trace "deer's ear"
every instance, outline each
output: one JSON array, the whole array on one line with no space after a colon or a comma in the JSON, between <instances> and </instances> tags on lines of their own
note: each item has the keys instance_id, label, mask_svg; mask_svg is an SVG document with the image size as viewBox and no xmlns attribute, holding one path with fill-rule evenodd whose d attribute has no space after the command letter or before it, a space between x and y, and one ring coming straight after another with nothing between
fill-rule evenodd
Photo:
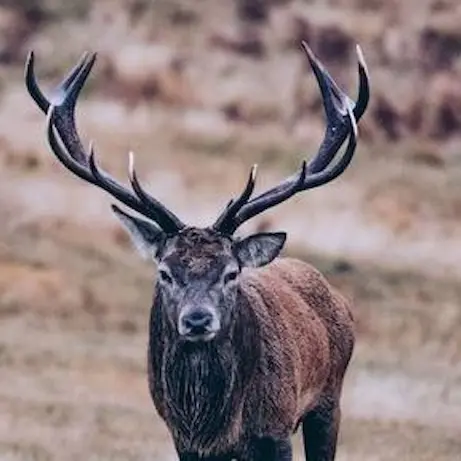
<instances>
[{"instance_id":1,"label":"deer's ear","mask_svg":"<svg viewBox=\"0 0 461 461\"><path fill-rule=\"evenodd\" d=\"M112 209L115 214L120 220L123 226L129 234L134 245L144 259L154 259L157 255L159 250L165 241L165 233L157 226L153 223L139 218L136 218L126 213L115 205L112 205Z\"/></svg>"},{"instance_id":2,"label":"deer's ear","mask_svg":"<svg viewBox=\"0 0 461 461\"><path fill-rule=\"evenodd\" d=\"M271 262L280 252L286 240L286 233L280 232L278 233L260 233L252 235L242 240L235 242L234 249L236 256L242 267L261 267Z\"/></svg>"}]
</instances>

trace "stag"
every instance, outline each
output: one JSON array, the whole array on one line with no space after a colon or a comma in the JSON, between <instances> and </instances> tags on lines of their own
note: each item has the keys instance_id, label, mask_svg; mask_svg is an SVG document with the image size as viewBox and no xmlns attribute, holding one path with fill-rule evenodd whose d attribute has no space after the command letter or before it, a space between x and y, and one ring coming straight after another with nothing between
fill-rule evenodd
<instances>
[{"instance_id":1,"label":"stag","mask_svg":"<svg viewBox=\"0 0 461 461\"><path fill-rule=\"evenodd\" d=\"M260 213L283 202L299 192L323 185L338 177L348 166L355 152L357 137L356 123L366 110L369 98L369 81L363 57L358 47L359 88L357 100L353 101L341 90L305 43L304 48L320 89L327 122L324 138L317 153L308 164L304 161L296 173L264 193L254 196L256 167L252 168L244 190L228 203L212 226L204 228L188 226L145 190L138 181L131 152L129 158L129 177L131 189L118 182L97 165L92 143L87 152L81 142L75 125L75 104L95 61L96 54L85 54L77 65L47 98L38 86L34 69L34 54L30 54L26 66L26 84L30 94L46 117L46 133L51 149L62 164L78 177L101 188L146 219L131 215L113 204L112 209L129 233L134 244L143 256L156 262L158 271L149 327L148 358L148 382L153 403L170 430L180 461L291 461L292 455L291 436L301 424L308 461L332 461L335 456L340 416L340 398L343 380L354 347L354 327L350 305L314 267L295 259L278 257L286 239L286 233L257 233L242 239L233 235L242 224ZM345 143L343 154L337 154Z\"/></svg>"}]
</instances>

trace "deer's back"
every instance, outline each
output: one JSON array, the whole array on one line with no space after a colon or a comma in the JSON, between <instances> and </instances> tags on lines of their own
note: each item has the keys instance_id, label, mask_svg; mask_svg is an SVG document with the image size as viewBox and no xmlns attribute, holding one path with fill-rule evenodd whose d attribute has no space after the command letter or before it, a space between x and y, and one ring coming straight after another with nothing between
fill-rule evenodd
<instances>
[{"instance_id":1,"label":"deer's back","mask_svg":"<svg viewBox=\"0 0 461 461\"><path fill-rule=\"evenodd\" d=\"M348 304L342 296L331 287L323 276L313 267L303 262L288 258L279 258L265 268L247 272L241 283L250 308L258 320L260 338L263 345L259 376L254 379L253 398L265 404L256 405L252 410L260 414L260 421L274 421L274 412L281 419L279 427L281 431L294 424L327 393L340 391L342 379L351 355L354 341L352 316ZM265 401L267 396L276 397L276 401Z\"/></svg>"}]
</instances>

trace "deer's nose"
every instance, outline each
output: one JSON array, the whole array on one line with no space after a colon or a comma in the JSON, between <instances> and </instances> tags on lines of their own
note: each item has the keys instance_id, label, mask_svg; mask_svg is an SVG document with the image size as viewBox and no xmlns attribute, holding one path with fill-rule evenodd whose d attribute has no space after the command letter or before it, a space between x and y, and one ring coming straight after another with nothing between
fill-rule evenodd
<instances>
[{"instance_id":1,"label":"deer's nose","mask_svg":"<svg viewBox=\"0 0 461 461\"><path fill-rule=\"evenodd\" d=\"M200 335L206 333L209 329L212 323L213 317L210 312L200 310L196 310L189 313L182 318L182 322L188 334L196 335Z\"/></svg>"}]
</instances>

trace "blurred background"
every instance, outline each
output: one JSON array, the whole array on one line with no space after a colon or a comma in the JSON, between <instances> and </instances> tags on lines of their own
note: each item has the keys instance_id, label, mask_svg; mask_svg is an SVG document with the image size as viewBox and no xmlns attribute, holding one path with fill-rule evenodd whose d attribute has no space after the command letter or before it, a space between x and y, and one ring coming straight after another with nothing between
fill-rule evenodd
<instances>
[{"instance_id":1,"label":"blurred background","mask_svg":"<svg viewBox=\"0 0 461 461\"><path fill-rule=\"evenodd\" d=\"M101 164L120 179L127 180L127 151L135 150L139 175L149 190L189 224L209 225L229 198L241 190L251 165L258 162L261 190L293 172L303 159L313 156L323 136L324 122L319 91L299 44L304 38L350 96L355 98L357 83L355 43L362 45L372 79L372 102L360 125L360 144L350 169L336 182L303 194L253 220L243 232L259 229L286 230L289 234L287 253L311 262L324 272L330 281L354 301L359 341L345 385L338 461L445 461L461 459L461 3L456 0L114 0L108 1L0 0L0 457L1 461L96 460L176 460L166 428L156 415L147 392L145 361L148 319L155 269L139 259L109 209L110 200L103 192L71 176L51 154L45 140L45 119L26 93L22 69L28 50L35 49L37 73L45 90L51 89L87 49L100 55L78 107L78 125L84 141L94 140ZM297 437L297 460L303 459Z\"/></svg>"}]
</instances>

